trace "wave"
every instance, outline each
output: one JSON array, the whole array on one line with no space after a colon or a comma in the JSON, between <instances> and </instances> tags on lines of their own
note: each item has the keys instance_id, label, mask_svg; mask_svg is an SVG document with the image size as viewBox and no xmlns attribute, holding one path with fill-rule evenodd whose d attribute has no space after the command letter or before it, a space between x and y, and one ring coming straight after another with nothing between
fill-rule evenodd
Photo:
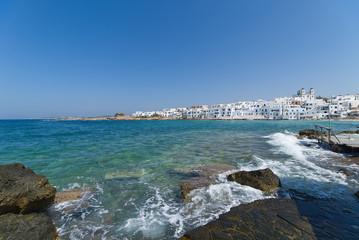
<instances>
[{"instance_id":1,"label":"wave","mask_svg":"<svg viewBox=\"0 0 359 240\"><path fill-rule=\"evenodd\" d=\"M322 198L339 197L343 199L349 190L349 180L345 174L331 170L330 168L339 165L331 160L334 157L339 157L340 155L321 148L310 147L304 146L310 144L315 144L315 141L307 139L300 141L290 132L275 133L265 137L272 148L271 150L278 159L272 159L254 155L252 161L238 165L239 169L248 171L260 168L269 168L280 177L284 188L288 189L293 188L299 191L305 192L311 195Z\"/></svg>"}]
</instances>

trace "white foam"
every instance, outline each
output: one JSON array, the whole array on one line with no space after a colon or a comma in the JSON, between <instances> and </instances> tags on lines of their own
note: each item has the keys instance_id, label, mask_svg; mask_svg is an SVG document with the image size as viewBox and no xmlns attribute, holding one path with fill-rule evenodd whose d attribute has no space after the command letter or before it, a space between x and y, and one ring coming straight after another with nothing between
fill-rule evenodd
<instances>
[{"instance_id":1,"label":"white foam","mask_svg":"<svg viewBox=\"0 0 359 240\"><path fill-rule=\"evenodd\" d=\"M254 160L245 164L239 164L239 169L248 171L265 168L270 168L274 173L280 177L284 187L290 188L294 188L312 195L320 197L329 197L340 196L341 191L346 191L345 188L337 188L336 186L343 186L348 185L347 178L345 174L332 171L332 170L321 167L319 163L323 164L323 162L329 164L331 155L332 156L336 154L319 148L313 148L304 146L297 138L287 131L286 133L275 133L265 137L269 139L268 143L273 146L272 150L275 154L282 155L276 159L262 158L254 155Z\"/></svg>"},{"instance_id":2,"label":"white foam","mask_svg":"<svg viewBox=\"0 0 359 240\"><path fill-rule=\"evenodd\" d=\"M255 200L274 197L276 195L266 195L261 191L247 186L243 186L237 183L227 181L226 176L228 172L223 174L218 175L217 183L203 188L193 190L189 193L190 201L185 201L181 203L169 200L165 201L158 188L151 187L155 193L150 197L146 201L143 205L139 207L137 212L136 217L128 219L125 224L118 229L118 233L124 231L133 235L140 233L143 237L148 238L156 239L164 235L170 228L174 234L173 238L178 238L183 235L186 230L203 225L216 218L221 214L229 211L231 207L236 206L242 203L247 203Z\"/></svg>"},{"instance_id":3,"label":"white foam","mask_svg":"<svg viewBox=\"0 0 359 240\"><path fill-rule=\"evenodd\" d=\"M113 222L111 226L104 224L104 216L110 212L98 200L97 194L102 196L104 192L100 186L80 200L69 201L55 206L55 211L60 213L58 230L60 237L76 239L99 237L97 231L101 231L100 236L102 240L114 235L120 239L161 239L164 235L168 239L181 237L185 231L205 224L216 218L221 214L229 211L231 207L261 199L276 197L276 193L268 195L259 190L233 182L228 182L226 176L234 171L230 171L219 175L216 184L194 190L189 195L192 200L182 202L175 198L176 190L167 190L152 186L146 182L148 189L146 193L148 197L145 201L139 201L136 197L125 200L121 208L112 211L114 213L119 212L119 216L125 216L122 222ZM258 154L249 161L238 162L239 169L248 171L266 168L270 168L273 172L279 176L285 189L293 188L311 195L319 197L340 197L342 192L348 191L344 188L350 184L354 185L358 183L347 179L346 175L332 171L322 166L330 163L330 157L336 154L325 150L305 146L300 143L315 143L307 139L300 141L289 132L271 134L265 138L275 156L269 157ZM89 188L80 184L75 183L68 186L68 189L79 188ZM79 213L77 220L69 210L74 209L74 213ZM90 207L87 209L82 206L86 201ZM356 170L358 165L354 165L349 167Z\"/></svg>"},{"instance_id":4,"label":"white foam","mask_svg":"<svg viewBox=\"0 0 359 240\"><path fill-rule=\"evenodd\" d=\"M69 239L81 239L98 236L101 236L101 239L106 239L106 235L108 234L108 230L103 223L103 216L109 213L95 197L94 198L95 193L99 193L103 192L102 188L98 185L91 191L85 192L84 196L80 199L62 202L54 205L50 212L50 214L54 215L57 229L60 238ZM86 184L82 185L78 183L72 183L65 189L68 190L79 188L83 189L88 187Z\"/></svg>"}]
</instances>

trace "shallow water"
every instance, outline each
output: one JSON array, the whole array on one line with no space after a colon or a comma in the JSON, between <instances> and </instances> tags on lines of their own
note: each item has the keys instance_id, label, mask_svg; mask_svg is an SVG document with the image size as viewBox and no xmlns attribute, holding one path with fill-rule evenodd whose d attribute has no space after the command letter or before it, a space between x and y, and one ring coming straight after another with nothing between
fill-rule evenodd
<instances>
[{"instance_id":1,"label":"shallow water","mask_svg":"<svg viewBox=\"0 0 359 240\"><path fill-rule=\"evenodd\" d=\"M345 165L332 159L345 159L342 155L314 147L306 147L301 143L315 143L309 140L298 140L293 135L301 129L312 128L315 123L326 125L326 121L82 121L8 120L0 120L0 164L19 162L32 169L37 173L46 175L50 181L59 191L76 188L93 188L92 192L87 194L82 200L68 202L57 205L50 210L61 239L175 239L190 229L204 224L236 205L253 201L259 199L277 197L277 194L267 195L258 190L232 182L227 182L224 174L218 175L217 184L191 192L192 201L182 202L178 183L186 177L179 172L204 165L223 164L231 164L242 170L251 170L269 167L281 178L283 190L294 189L321 198L337 198L349 203L355 203L353 192L359 188L358 177L359 166L355 164ZM332 122L335 131L356 130L359 122ZM349 177L332 169L342 167L348 168L353 176Z\"/></svg>"}]
</instances>

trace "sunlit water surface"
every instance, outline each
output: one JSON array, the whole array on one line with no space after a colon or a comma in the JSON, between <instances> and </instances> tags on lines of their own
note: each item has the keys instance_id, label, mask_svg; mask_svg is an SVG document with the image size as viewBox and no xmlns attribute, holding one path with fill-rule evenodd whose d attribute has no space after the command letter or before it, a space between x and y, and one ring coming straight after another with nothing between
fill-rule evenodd
<instances>
[{"instance_id":1,"label":"sunlit water surface","mask_svg":"<svg viewBox=\"0 0 359 240\"><path fill-rule=\"evenodd\" d=\"M359 188L357 180L359 167L354 164L345 167L351 169L354 176L350 177L332 169L344 166L334 159L340 159L344 156L319 148L303 146L315 142L308 140L298 140L293 135L301 129L312 128L315 123L327 125L325 121L318 122L312 121L57 121L35 120L1 120L0 125L0 164L19 162L32 169L37 173L46 175L52 184L57 187L58 191L79 188L92 188L92 192L86 194L83 199L59 204L49 209L61 239L176 239L192 228L202 225L214 219L234 206L260 199L277 197L277 194L265 195L261 191L226 180L225 174L218 175L217 184L191 192L192 201L182 201L179 186L180 181L187 176L180 173L202 165L226 164L234 165L241 170L252 170L270 167L281 179L284 192L289 189L294 189L317 197L342 199L347 202L354 202L353 192ZM348 130L356 130L358 122L343 121L332 123L335 131Z\"/></svg>"}]
</instances>

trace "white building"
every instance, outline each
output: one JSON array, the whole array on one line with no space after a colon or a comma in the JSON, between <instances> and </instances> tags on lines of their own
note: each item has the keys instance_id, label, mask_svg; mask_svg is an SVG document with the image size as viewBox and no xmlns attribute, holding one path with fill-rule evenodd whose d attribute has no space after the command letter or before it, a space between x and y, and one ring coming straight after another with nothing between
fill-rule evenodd
<instances>
[{"instance_id":1,"label":"white building","mask_svg":"<svg viewBox=\"0 0 359 240\"><path fill-rule=\"evenodd\" d=\"M355 116L359 114L359 95L340 95L326 101L322 98L316 98L314 89L312 87L307 93L303 87L296 94L291 97L284 97L276 98L272 101L268 101L260 99L256 101L243 101L226 104L218 104L210 106L207 105L193 106L189 108L175 108L163 109L162 111L142 112L140 111L133 114L135 116L144 116L148 117L157 114L167 118L200 119L278 119L289 120L312 119L325 119L329 117L334 118L344 118L350 116Z\"/></svg>"}]
</instances>

